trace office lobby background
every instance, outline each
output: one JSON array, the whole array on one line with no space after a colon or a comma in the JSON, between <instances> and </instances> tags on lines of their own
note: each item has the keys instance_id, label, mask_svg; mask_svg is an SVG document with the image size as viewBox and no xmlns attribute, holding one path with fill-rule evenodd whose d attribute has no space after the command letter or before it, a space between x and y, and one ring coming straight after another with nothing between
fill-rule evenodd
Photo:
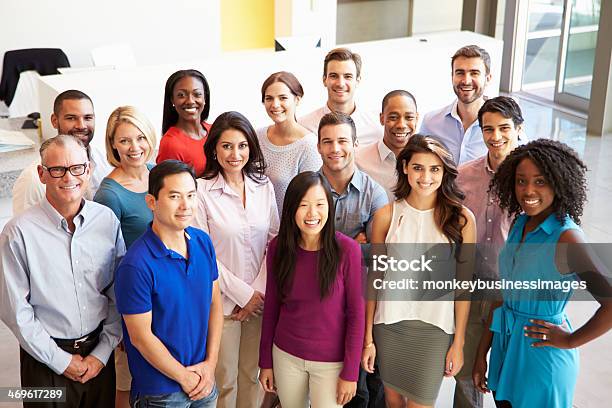
<instances>
[{"instance_id":1,"label":"office lobby background","mask_svg":"<svg viewBox=\"0 0 612 408\"><path fill-rule=\"evenodd\" d=\"M188 68L189 63L203 61L232 61L232 67L212 83L211 123L220 111L215 100L253 99L254 110L243 114L260 125L267 118L257 93L263 79L248 62L273 58L275 45L283 46L292 55L316 56L314 60L300 61L311 73L311 78L298 77L305 85L306 95L298 116L323 104L325 91L320 81L322 73L322 54L337 45L358 43L356 49L374 49L378 41L422 41L435 47L435 39L476 33L487 36L495 49L496 89L488 89L488 95L509 94L518 100L525 114L527 134L531 137L545 137L560 140L575 148L588 165L589 199L583 219L584 232L592 242L612 243L612 224L607 206L612 199L612 26L612 0L173 0L85 0L0 0L0 54L10 50L29 48L60 48L65 52L76 75L82 78L104 72L126 78L177 67ZM407 55L394 45L389 53L381 52L376 62L364 58L364 88L357 91L358 98L374 108L380 105L380 95L392 89L374 90L377 80L383 80L385 63L396 72L398 62L405 65L407 89L431 84L432 89L442 89L441 93L423 97L421 117L430 109L448 104L451 100L450 55L431 55L449 65L443 67L446 77L415 75L425 70L431 62L427 54ZM612 335L608 334L580 349L581 362L574 406L580 408L608 406L612 397ZM35 147L0 153L0 229L12 216L10 186L19 171L36 158L40 139L48 137L50 106L41 104L35 103L42 114L42 132L20 129L25 115L12 116L7 107L0 107L0 130L21 131L35 142ZM0 386L18 386L18 346L13 334L0 322ZM576 302L567 308L574 327L579 327L591 316L597 305L590 302ZM106 49L112 61L114 49L119 51L116 67L95 66L91 52L97 49ZM94 144L102 148L107 115L105 101L100 101ZM445 379L437 407L451 407L453 382ZM66 78L47 78L45 83L51 88L69 83ZM253 82L242 93L232 82ZM150 117L159 132L162 117ZM225 89L231 89L231 95L217 95ZM121 66L126 55L132 63ZM118 106L126 102L117 94ZM494 406L490 396L486 402L488 407ZM18 406L0 402L0 407ZM156 93L163 95L162 83Z\"/></svg>"}]
</instances>

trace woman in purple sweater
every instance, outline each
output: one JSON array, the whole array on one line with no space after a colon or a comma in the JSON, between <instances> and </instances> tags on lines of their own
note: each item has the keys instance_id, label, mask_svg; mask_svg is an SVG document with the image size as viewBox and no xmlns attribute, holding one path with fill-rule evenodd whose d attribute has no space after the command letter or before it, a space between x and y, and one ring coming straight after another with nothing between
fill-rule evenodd
<instances>
[{"instance_id":1,"label":"woman in purple sweater","mask_svg":"<svg viewBox=\"0 0 612 408\"><path fill-rule=\"evenodd\" d=\"M308 407L309 400L313 408L337 407L347 403L355 395L364 330L364 302L362 290L362 270L360 246L355 241L335 230L333 221L335 216L332 195L318 172L305 172L296 176L289 185L284 200L279 235L270 242L267 257L267 281L260 349L260 382L267 392L277 391L283 407Z\"/></svg>"}]
</instances>

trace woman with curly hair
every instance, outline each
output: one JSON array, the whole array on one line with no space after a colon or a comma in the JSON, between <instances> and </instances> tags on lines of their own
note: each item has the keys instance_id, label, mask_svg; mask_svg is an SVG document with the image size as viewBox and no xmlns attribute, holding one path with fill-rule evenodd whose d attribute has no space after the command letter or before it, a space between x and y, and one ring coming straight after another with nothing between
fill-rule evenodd
<instances>
[{"instance_id":1,"label":"woman with curly hair","mask_svg":"<svg viewBox=\"0 0 612 408\"><path fill-rule=\"evenodd\" d=\"M573 149L557 141L540 139L516 148L502 163L491 182L491 189L498 197L500 207L514 217L514 223L499 259L500 277L506 281L576 283L578 279L583 280L602 305L584 326L573 332L564 310L573 291L548 289L531 290L502 290L504 302L493 306L490 329L484 332L478 350L473 372L474 385L483 392L492 391L498 407L571 407L578 371L578 352L575 348L607 332L612 324L609 286L601 276L597 265L585 247L583 235L579 225L586 196L586 167ZM485 374L487 369L486 354L491 347L488 382Z\"/></svg>"},{"instance_id":2,"label":"woman with curly hair","mask_svg":"<svg viewBox=\"0 0 612 408\"><path fill-rule=\"evenodd\" d=\"M469 308L469 301L435 300L385 301L386 295L384 291L374 300L368 299L366 313L366 331L362 356L362 366L368 372L373 372L375 358L377 357L384 388L387 407L424 406L433 406L437 397L443 377L457 375L463 364L463 347ZM476 229L474 215L461 204L463 195L456 186L457 169L450 152L436 139L430 136L414 135L398 156L396 170L399 177L394 192L397 200L375 213L371 240L372 244L397 244L386 246L387 254L400 244L451 245L457 249L463 244L475 242ZM400 251L411 250L404 245Z\"/></svg>"}]
</instances>

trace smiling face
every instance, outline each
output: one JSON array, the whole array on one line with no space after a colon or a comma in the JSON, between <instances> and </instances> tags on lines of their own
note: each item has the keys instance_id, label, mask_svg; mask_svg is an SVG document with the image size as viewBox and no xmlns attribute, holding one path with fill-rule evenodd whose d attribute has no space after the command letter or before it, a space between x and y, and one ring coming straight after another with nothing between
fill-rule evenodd
<instances>
[{"instance_id":1,"label":"smiling face","mask_svg":"<svg viewBox=\"0 0 612 408\"><path fill-rule=\"evenodd\" d=\"M324 167L333 172L339 172L354 164L354 157L355 145L352 139L352 127L348 124L339 124L337 125L328 125L321 128L319 140L317 147L323 161Z\"/></svg>"},{"instance_id":2,"label":"smiling face","mask_svg":"<svg viewBox=\"0 0 612 408\"><path fill-rule=\"evenodd\" d=\"M515 149L518 144L518 139L521 129L520 125L515 127L513 119L504 117L500 112L485 112L482 116L482 130L483 138L488 150L490 156L497 161L503 161L511 151Z\"/></svg>"},{"instance_id":3,"label":"smiling face","mask_svg":"<svg viewBox=\"0 0 612 408\"><path fill-rule=\"evenodd\" d=\"M244 166L248 163L250 150L247 138L241 131L231 128L222 132L222 133L217 142L215 150L217 160L222 169L224 176L241 173Z\"/></svg>"},{"instance_id":4,"label":"smiling face","mask_svg":"<svg viewBox=\"0 0 612 408\"><path fill-rule=\"evenodd\" d=\"M436 193L441 184L444 172L443 164L439 157L432 153L414 153L408 163L404 163L404 174L406 174L411 190L410 194L415 194L424 196L428 196Z\"/></svg>"},{"instance_id":5,"label":"smiling face","mask_svg":"<svg viewBox=\"0 0 612 408\"><path fill-rule=\"evenodd\" d=\"M380 115L380 122L384 127L384 131L383 140L386 146L397 155L406 145L408 141L415 131L418 119L418 115L415 104L410 98L403 95L397 95L390 98L385 106L384 110Z\"/></svg>"},{"instance_id":6,"label":"smiling face","mask_svg":"<svg viewBox=\"0 0 612 408\"><path fill-rule=\"evenodd\" d=\"M286 120L295 118L295 110L300 98L292 94L292 93L288 86L282 82L275 82L266 88L264 99L264 106L269 117L277 124L284 122Z\"/></svg>"},{"instance_id":7,"label":"smiling face","mask_svg":"<svg viewBox=\"0 0 612 408\"><path fill-rule=\"evenodd\" d=\"M141 131L136 126L125 122L118 125L114 134L112 146L117 152L122 167L139 167L144 166L151 150L151 147L147 139Z\"/></svg>"},{"instance_id":8,"label":"smiling face","mask_svg":"<svg viewBox=\"0 0 612 408\"><path fill-rule=\"evenodd\" d=\"M199 121L205 105L205 99L204 86L198 78L190 76L184 76L175 83L171 100L179 116L179 120L188 121Z\"/></svg>"},{"instance_id":9,"label":"smiling face","mask_svg":"<svg viewBox=\"0 0 612 408\"><path fill-rule=\"evenodd\" d=\"M471 58L461 57L457 57L453 63L453 70L452 75L453 89L459 101L465 104L470 104L482 98L484 92L487 85L491 78L490 74L486 75L486 68L482 59L478 57Z\"/></svg>"},{"instance_id":10,"label":"smiling face","mask_svg":"<svg viewBox=\"0 0 612 408\"><path fill-rule=\"evenodd\" d=\"M310 238L314 237L318 238L328 219L329 209L326 193L322 185L318 184L309 188L306 192L299 204L295 214L295 221L304 241Z\"/></svg>"},{"instance_id":11,"label":"smiling face","mask_svg":"<svg viewBox=\"0 0 612 408\"><path fill-rule=\"evenodd\" d=\"M57 115L54 112L51 117L52 126L58 131L58 134L66 134L77 137L81 140L86 147L88 146L93 137L95 128L95 117L92 103L87 99L67 99L62 101L60 109Z\"/></svg>"},{"instance_id":12,"label":"smiling face","mask_svg":"<svg viewBox=\"0 0 612 408\"><path fill-rule=\"evenodd\" d=\"M327 68L327 73L323 80L323 85L327 88L328 96L328 102L334 105L341 105L353 102L354 93L361 79L357 77L356 70L356 66L353 60L341 61L337 60L328 61Z\"/></svg>"},{"instance_id":13,"label":"smiling face","mask_svg":"<svg viewBox=\"0 0 612 408\"><path fill-rule=\"evenodd\" d=\"M50 204L55 208L64 208L73 204L80 204L81 200L87 189L90 177L90 169L89 164L82 175L76 176L72 175L70 171L66 171L63 177L57 178L51 177L48 169L55 167L68 167L76 165L80 165L88 162L86 151L75 142L69 142L63 146L56 144L51 145L43 152L42 164L46 169L38 165L38 171L41 182L46 185L46 197Z\"/></svg>"},{"instance_id":14,"label":"smiling face","mask_svg":"<svg viewBox=\"0 0 612 408\"><path fill-rule=\"evenodd\" d=\"M147 194L146 201L154 216L154 229L176 232L183 230L191 224L193 214L196 209L196 186L193 178L189 173L183 172L164 177L163 186L159 191L157 200L152 194Z\"/></svg>"},{"instance_id":15,"label":"smiling face","mask_svg":"<svg viewBox=\"0 0 612 408\"><path fill-rule=\"evenodd\" d=\"M515 192L518 203L526 214L531 217L536 217L542 222L553 210L552 206L555 198L554 190L535 163L531 159L525 158L517 165L515 179Z\"/></svg>"}]
</instances>

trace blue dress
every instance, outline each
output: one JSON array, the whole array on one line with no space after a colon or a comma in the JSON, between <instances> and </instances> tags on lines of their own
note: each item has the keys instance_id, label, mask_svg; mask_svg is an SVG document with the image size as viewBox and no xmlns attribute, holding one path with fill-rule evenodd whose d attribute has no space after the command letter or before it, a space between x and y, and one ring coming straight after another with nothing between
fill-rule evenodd
<instances>
[{"instance_id":1,"label":"blue dress","mask_svg":"<svg viewBox=\"0 0 612 408\"><path fill-rule=\"evenodd\" d=\"M524 326L534 325L528 319L540 319L556 324L566 322L570 328L564 309L573 292L557 290L516 290L503 292L504 304L494 311L492 323L490 328L493 333L488 382L489 388L496 392L496 400L508 400L514 408L532 407L571 408L578 371L579 358L577 349L560 349L553 347L532 347L531 344L541 340L524 337ZM527 235L521 245L521 239L528 216L521 214L511 230L506 243L499 256L500 277L509 281L555 281L559 283L576 280L575 273L563 275L558 271L554 260L556 245L561 234L568 229L580 229L568 216L561 224L553 213Z\"/></svg>"}]
</instances>

